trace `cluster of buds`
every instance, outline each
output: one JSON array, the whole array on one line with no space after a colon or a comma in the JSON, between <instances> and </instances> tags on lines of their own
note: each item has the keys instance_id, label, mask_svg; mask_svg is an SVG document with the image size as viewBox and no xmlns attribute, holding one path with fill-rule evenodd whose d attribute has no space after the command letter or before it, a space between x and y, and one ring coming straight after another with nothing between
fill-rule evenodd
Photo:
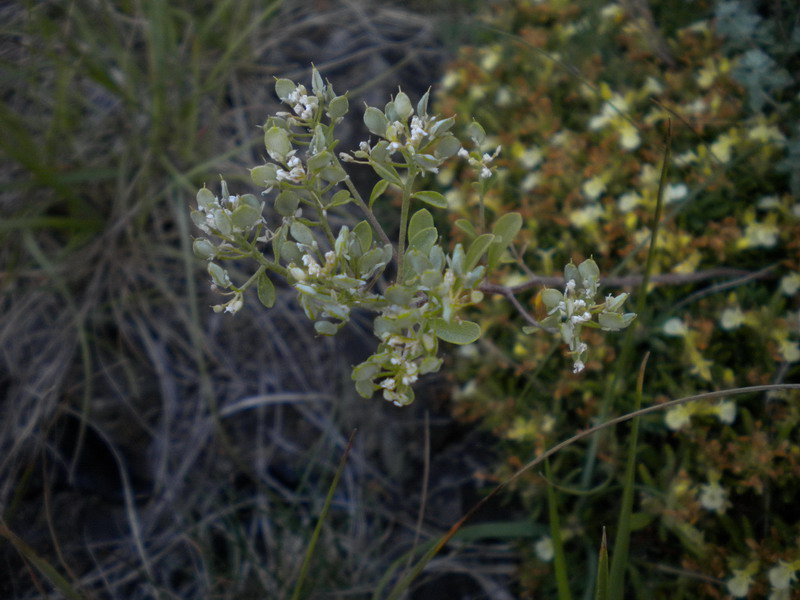
<instances>
[{"instance_id":1,"label":"cluster of buds","mask_svg":"<svg viewBox=\"0 0 800 600\"><path fill-rule=\"evenodd\" d=\"M493 154L484 153L482 156L477 152L469 152L463 148L458 152L459 156L467 159L469 164L479 172L479 176L481 180L486 180L492 176L492 168L490 165L499 154L501 150L501 146L497 146Z\"/></svg>"},{"instance_id":2,"label":"cluster of buds","mask_svg":"<svg viewBox=\"0 0 800 600\"><path fill-rule=\"evenodd\" d=\"M400 153L405 167L435 173L444 161L457 154L461 148L461 143L450 131L456 120L452 117L444 119L429 115L427 111L429 92L425 93L416 106L416 112L405 92L399 91L395 97L381 110L376 107L367 107L364 116L364 122L371 133L379 137L379 141L372 145L368 142L362 142L353 154L341 153L340 158L344 161L371 165L377 174L391 183L401 186L403 182L396 172L393 155Z\"/></svg>"},{"instance_id":3,"label":"cluster of buds","mask_svg":"<svg viewBox=\"0 0 800 600\"><path fill-rule=\"evenodd\" d=\"M288 268L288 280L298 293L300 303L309 319L313 320L317 334L334 335L349 319L351 310L355 308L375 309L381 302L381 297L370 292L370 278L385 267L392 258L392 247L373 244L371 228L364 220L351 231L346 225L340 229L332 250L322 253L311 229L297 220L287 219L290 223L290 233L295 242L289 241L283 245L284 251L294 248Z\"/></svg>"},{"instance_id":4,"label":"cluster of buds","mask_svg":"<svg viewBox=\"0 0 800 600\"><path fill-rule=\"evenodd\" d=\"M399 406L410 404L414 398L412 385L420 375L438 371L443 361L438 356L438 339L462 345L475 341L481 332L477 324L459 319L460 310L483 300L483 295L477 288L485 273L485 267L466 262L466 254L461 244L457 244L452 256L445 256L439 245L428 247L419 240L409 251L407 275L403 283L390 286L383 295L386 301L374 323L375 332L381 341L376 353L355 368L352 376L356 383L356 389L363 397L369 397L376 391L381 391L385 399ZM431 215L423 208L421 220Z\"/></svg>"},{"instance_id":5,"label":"cluster of buds","mask_svg":"<svg viewBox=\"0 0 800 600\"><path fill-rule=\"evenodd\" d=\"M583 327L599 328L605 331L616 331L626 328L636 317L635 313L622 313L622 306L629 295L625 292L616 296L608 295L602 303L596 303L595 299L599 286L599 268L592 259L587 259L578 266L571 263L565 267L564 274L566 282L564 292L554 289L544 289L541 294L541 299L547 309L547 317L541 322L542 326L557 328L563 340L569 347L574 366L572 371L576 374L585 368L584 362L588 347L581 339L580 334ZM529 334L534 328L526 327L524 331Z\"/></svg>"}]
</instances>

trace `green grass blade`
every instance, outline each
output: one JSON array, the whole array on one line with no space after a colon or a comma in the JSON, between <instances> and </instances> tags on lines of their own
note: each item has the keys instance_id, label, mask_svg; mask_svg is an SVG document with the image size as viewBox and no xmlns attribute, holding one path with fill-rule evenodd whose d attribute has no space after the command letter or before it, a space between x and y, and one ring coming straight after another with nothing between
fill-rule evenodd
<instances>
[{"instance_id":1,"label":"green grass blade","mask_svg":"<svg viewBox=\"0 0 800 600\"><path fill-rule=\"evenodd\" d=\"M28 561L33 564L36 568L68 600L86 600L86 596L80 593L48 562L38 554L20 538L7 528L4 524L0 523L0 535L9 541L17 551L21 555Z\"/></svg>"},{"instance_id":2,"label":"green grass blade","mask_svg":"<svg viewBox=\"0 0 800 600\"><path fill-rule=\"evenodd\" d=\"M651 228L650 244L641 286L638 291L635 311L637 315L642 315L644 308L655 257L655 249L660 225L664 202L663 198L666 183L671 152L671 120L666 135L665 152L661 171L655 212ZM618 388L628 370L632 360L636 333L642 325L641 319L637 319L638 323L628 328L622 342L620 354L616 364L616 368L609 383L606 387L602 398L599 420L605 422L611 410L612 403L618 392ZM582 487L588 488L593 476L595 463L601 436L596 436L591 440L588 450L581 482Z\"/></svg>"},{"instance_id":3,"label":"green grass blade","mask_svg":"<svg viewBox=\"0 0 800 600\"><path fill-rule=\"evenodd\" d=\"M547 490L549 518L551 532L551 536L554 552L554 563L559 600L571 600L572 598L570 591L564 550L559 517L558 512L558 503L555 487L548 483ZM552 475L549 459L545 463L545 472L548 480L552 480Z\"/></svg>"},{"instance_id":4,"label":"green grass blade","mask_svg":"<svg viewBox=\"0 0 800 600\"><path fill-rule=\"evenodd\" d=\"M608 600L609 596L609 576L608 563L607 540L605 527L603 527L601 545L599 553L598 568L595 589L594 600Z\"/></svg>"},{"instance_id":5,"label":"green grass blade","mask_svg":"<svg viewBox=\"0 0 800 600\"><path fill-rule=\"evenodd\" d=\"M353 430L341 458L332 482L330 486L321 512L314 530L300 570L300 574L295 585L294 591L291 597L294 600L299 600L301 597L302 588L308 573L313 555L333 498L347 462L347 458L352 447L353 441L357 430Z\"/></svg>"},{"instance_id":6,"label":"green grass blade","mask_svg":"<svg viewBox=\"0 0 800 600\"><path fill-rule=\"evenodd\" d=\"M609 580L609 597L613 600L621 600L623 596L625 571L628 560L630 538L636 463L640 417L636 416L632 421L624 483L623 494L618 523ZM641 410L643 382L646 364L649 357L649 352L643 359L637 382L635 411Z\"/></svg>"}]
</instances>

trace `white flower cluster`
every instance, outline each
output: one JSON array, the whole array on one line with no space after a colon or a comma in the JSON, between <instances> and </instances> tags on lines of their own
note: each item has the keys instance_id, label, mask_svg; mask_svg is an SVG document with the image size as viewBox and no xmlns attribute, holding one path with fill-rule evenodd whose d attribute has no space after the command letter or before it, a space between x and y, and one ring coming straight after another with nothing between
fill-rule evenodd
<instances>
[{"instance_id":1,"label":"white flower cluster","mask_svg":"<svg viewBox=\"0 0 800 600\"><path fill-rule=\"evenodd\" d=\"M771 587L769 600L789 600L792 595L791 586L798 579L796 574L800 567L800 560L789 562L781 560L767 572L767 578ZM742 569L734 569L732 578L728 580L726 586L730 594L736 598L743 598L747 596L754 579L758 572L759 562L753 561Z\"/></svg>"},{"instance_id":2,"label":"white flower cluster","mask_svg":"<svg viewBox=\"0 0 800 600\"><path fill-rule=\"evenodd\" d=\"M292 150L289 155L287 155L286 165L289 169L288 171L281 168L278 168L276 172L276 179L279 181L287 181L293 183L302 183L306 176L306 172L300 159L295 154L296 150Z\"/></svg>"},{"instance_id":3,"label":"white flower cluster","mask_svg":"<svg viewBox=\"0 0 800 600\"><path fill-rule=\"evenodd\" d=\"M665 422L671 430L677 431L685 427L690 424L692 416L701 416L705 415L717 417L723 424L731 425L735 420L737 413L736 405L733 401L728 400L715 404L710 404L702 402L690 402L673 407L666 411L665 418Z\"/></svg>"},{"instance_id":4,"label":"white flower cluster","mask_svg":"<svg viewBox=\"0 0 800 600\"><path fill-rule=\"evenodd\" d=\"M589 347L579 338L583 326L598 327L606 331L616 331L626 327L636 318L634 313L621 313L622 306L628 297L628 293L622 293L617 296L608 295L603 303L596 305L595 300L599 285L599 268L592 259L588 259L576 267L572 262L566 266L564 271L566 283L564 293L554 289L544 289L541 298L548 311L548 317L541 322L544 327L557 327L562 339L568 344L574 363L572 372L577 373L585 368L584 360ZM525 327L524 332L531 332L531 328ZM595 314L598 318L597 323L593 319Z\"/></svg>"},{"instance_id":5,"label":"white flower cluster","mask_svg":"<svg viewBox=\"0 0 800 600\"><path fill-rule=\"evenodd\" d=\"M258 226L267 224L262 215L264 203L256 199L253 195L249 194L242 196L229 194L226 182L222 181L222 198L217 198L208 188L202 188L197 195L198 209L191 214L194 223L202 231L208 235L217 235L224 238L237 234L247 234Z\"/></svg>"},{"instance_id":6,"label":"white flower cluster","mask_svg":"<svg viewBox=\"0 0 800 600\"><path fill-rule=\"evenodd\" d=\"M305 121L312 120L319 105L319 101L316 95L309 95L307 90L303 84L298 84L294 91L289 94L287 99L287 103L292 105L295 114Z\"/></svg>"},{"instance_id":7,"label":"white flower cluster","mask_svg":"<svg viewBox=\"0 0 800 600\"><path fill-rule=\"evenodd\" d=\"M501 146L497 146L493 154L484 153L482 156L475 152L470 153L466 149L462 148L459 150L458 155L463 158L467 159L470 166L480 171L480 179L484 180L490 178L492 174L492 169L490 165L499 154L501 150Z\"/></svg>"}]
</instances>

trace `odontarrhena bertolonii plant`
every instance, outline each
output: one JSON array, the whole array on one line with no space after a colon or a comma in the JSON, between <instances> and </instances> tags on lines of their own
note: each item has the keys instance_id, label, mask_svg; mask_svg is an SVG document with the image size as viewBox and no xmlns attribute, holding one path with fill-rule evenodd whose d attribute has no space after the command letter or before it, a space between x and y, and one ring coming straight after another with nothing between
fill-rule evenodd
<instances>
[{"instance_id":1,"label":"odontarrhena bertolonii plant","mask_svg":"<svg viewBox=\"0 0 800 600\"><path fill-rule=\"evenodd\" d=\"M353 153L337 152L336 128L347 115L350 103L313 69L311 90L286 79L276 80L276 94L291 109L269 117L263 127L265 148L270 161L250 169L251 178L281 217L280 223L268 223L263 215L265 201L252 194L232 195L223 179L219 198L205 186L197 193L197 209L192 211L193 222L206 236L194 240L194 254L207 261L213 288L228 299L213 308L218 312L237 313L243 306L245 291L254 287L262 304L269 309L277 300L273 277L282 277L296 292L301 306L319 335L336 335L357 308L376 313L372 328L379 341L374 353L351 371L357 392L367 399L378 390L385 399L401 407L414 401L413 385L420 376L438 371L443 363L438 350L440 341L463 345L475 342L481 335L480 325L463 317L466 308L479 304L484 298L487 277L502 263L511 261L507 251L523 222L518 212L503 214L487 229L482 209L473 223L461 219L460 226L470 237L468 245L458 244L448 253L427 207L448 211L448 203L441 193L418 188L421 181L448 160L465 160L477 174L479 188L485 191L493 172L493 161L500 151L482 152L486 133L476 121L466 129L467 145L451 131L456 120L428 114L429 93L425 93L415 106L401 90L382 109L367 106L362 119L375 140L362 141ZM576 372L581 370L587 347L579 338L583 326L614 330L625 328L635 316L620 312L627 293L595 302L600 270L591 258L580 265L568 264L565 270L565 291L547 290L543 298L549 314L542 324L526 313L530 326L559 334L569 346ZM400 198L398 237L392 241L372 211L376 203L386 199L391 187ZM351 180L345 167L369 166L378 178L366 200ZM252 275L242 284L235 283L220 262L246 259L256 267ZM347 205L355 205L365 219L352 226L333 226L330 216Z\"/></svg>"}]
</instances>

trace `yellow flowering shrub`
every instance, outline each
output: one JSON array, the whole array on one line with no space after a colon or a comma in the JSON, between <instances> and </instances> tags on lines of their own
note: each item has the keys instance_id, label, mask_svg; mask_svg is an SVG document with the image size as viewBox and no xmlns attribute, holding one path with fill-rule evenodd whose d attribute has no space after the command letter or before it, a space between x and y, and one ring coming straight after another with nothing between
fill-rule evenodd
<instances>
[{"instance_id":1,"label":"yellow flowering shrub","mask_svg":"<svg viewBox=\"0 0 800 600\"><path fill-rule=\"evenodd\" d=\"M570 2L550 1L495 6L490 31L502 31L482 44L464 48L443 80L439 111L457 115L464 127L475 118L487 129L486 152L501 144L496 182L484 198L487 212L519 211L525 221L516 255L536 277L558 277L560 265L593 257L605 277L641 275L644 270L666 139L671 129L671 153L655 269L636 343L637 351L652 353L645 379L645 404L731 387L798 380L800 366L800 199L791 192L791 171L781 167L792 153L793 119L800 117L799 82L755 109L738 75L750 59L716 31L720 7L710 2L683 3L651 2L652 15L630 15L616 2L594 11ZM689 597L721 598L742 588L756 598L771 592L770 568L800 559L800 531L795 508L800 498L799 395L787 393L712 404L691 403L650 418L642 434L637 530L632 541L632 568L649 576L631 578L637 597L673 598L676 580ZM487 299L476 317L493 344L483 352L458 354L453 409L460 419L480 421L500 438L506 473L601 415L603 392L611 382L620 351L611 336L590 355L584 372L574 376L558 340L521 333L521 320L505 304ZM565 505L564 527L598 541L602 525L614 522L623 446L612 436L600 442L587 482L587 457L574 452L556 460L557 482L567 487L600 490ZM437 174L449 203L468 215L475 214L479 196L463 164ZM532 476L520 478L519 494L532 519L547 523L542 481ZM521 598L552 588L552 575L531 547ZM618 414L632 408L636 369L626 372L610 412ZM518 297L541 319L543 307L536 286ZM576 564L586 563L586 549L572 541L565 546ZM653 563L687 572L686 576L651 571ZM522 283L518 275L508 276L506 286Z\"/></svg>"}]
</instances>

